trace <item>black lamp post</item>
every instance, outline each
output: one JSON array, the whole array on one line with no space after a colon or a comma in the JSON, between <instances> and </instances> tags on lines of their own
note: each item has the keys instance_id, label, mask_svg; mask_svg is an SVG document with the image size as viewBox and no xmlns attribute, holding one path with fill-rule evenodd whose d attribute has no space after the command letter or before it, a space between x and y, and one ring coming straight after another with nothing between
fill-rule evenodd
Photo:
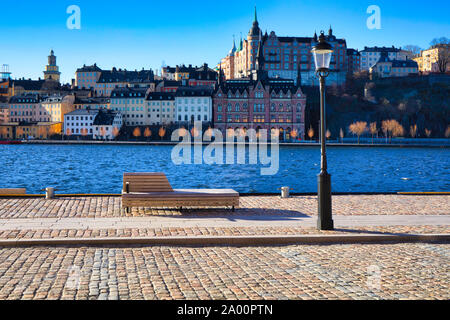
<instances>
[{"instance_id":1,"label":"black lamp post","mask_svg":"<svg viewBox=\"0 0 450 320\"><path fill-rule=\"evenodd\" d=\"M325 96L325 79L329 74L329 68L333 51L332 46L326 42L324 32L322 31L317 45L313 48L312 52L314 56L316 68L316 72L320 79L320 92L321 96L320 103L320 130L321 152L321 171L318 177L318 221L317 226L318 230L333 230L334 228L332 217L331 183L331 177L327 171L326 144L326 131Z\"/></svg>"}]
</instances>

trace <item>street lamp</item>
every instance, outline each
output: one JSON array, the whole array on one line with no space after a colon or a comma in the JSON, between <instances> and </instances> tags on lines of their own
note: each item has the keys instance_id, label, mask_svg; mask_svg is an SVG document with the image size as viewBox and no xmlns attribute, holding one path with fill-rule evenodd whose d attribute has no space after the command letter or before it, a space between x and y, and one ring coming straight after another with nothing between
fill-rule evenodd
<instances>
[{"instance_id":1,"label":"street lamp","mask_svg":"<svg viewBox=\"0 0 450 320\"><path fill-rule=\"evenodd\" d=\"M333 230L334 228L332 217L331 183L331 177L327 171L326 144L326 127L325 122L326 118L325 111L325 79L329 74L329 68L333 51L332 46L326 42L324 32L322 31L317 45L312 50L314 57L316 68L316 72L320 80L320 92L321 96L320 103L320 130L321 152L321 171L318 177L318 219L317 226L318 230Z\"/></svg>"}]
</instances>

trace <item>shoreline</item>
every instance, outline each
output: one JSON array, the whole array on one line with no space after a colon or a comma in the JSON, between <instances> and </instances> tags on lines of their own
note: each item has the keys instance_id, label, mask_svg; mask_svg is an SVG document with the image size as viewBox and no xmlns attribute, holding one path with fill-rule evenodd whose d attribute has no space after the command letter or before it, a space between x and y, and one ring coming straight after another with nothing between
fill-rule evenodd
<instances>
[{"instance_id":1,"label":"shoreline","mask_svg":"<svg viewBox=\"0 0 450 320\"><path fill-rule=\"evenodd\" d=\"M168 141L147 141L149 142L141 141L96 141L54 140L29 140L20 142L23 145L125 145L148 146L169 146L182 145L184 143ZM327 143L327 147L361 147L366 148L375 147L398 148L450 148L450 140L449 143L444 144L440 143L400 143L382 144L378 143L372 144L363 143L359 144L353 143L339 143L335 142ZM280 143L277 145L284 147L320 147L320 143L315 143L305 142L303 143ZM191 145L201 145L206 146L211 144L211 142L192 142ZM215 143L218 145L226 145L229 143ZM244 144L246 145L258 144L256 143L247 143ZM242 143L233 143L237 145L242 145ZM18 145L16 144L5 144L8 145Z\"/></svg>"}]
</instances>

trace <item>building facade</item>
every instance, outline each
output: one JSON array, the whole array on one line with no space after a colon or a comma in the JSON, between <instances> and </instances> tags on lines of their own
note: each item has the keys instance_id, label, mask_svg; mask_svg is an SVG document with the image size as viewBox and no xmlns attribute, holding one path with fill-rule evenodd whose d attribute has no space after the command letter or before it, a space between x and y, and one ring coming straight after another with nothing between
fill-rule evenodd
<instances>
[{"instance_id":1,"label":"building facade","mask_svg":"<svg viewBox=\"0 0 450 320\"><path fill-rule=\"evenodd\" d=\"M426 50L423 51L416 57L412 60L416 61L419 67L419 72L423 74L443 72L450 72L450 44L439 44L441 45L436 45ZM442 61L440 65L439 61Z\"/></svg>"},{"instance_id":2,"label":"building facade","mask_svg":"<svg viewBox=\"0 0 450 320\"><path fill-rule=\"evenodd\" d=\"M146 101L146 96L149 89L143 88L133 88L125 87L123 88L117 88L112 91L110 99L110 110L120 113L123 117L124 125L128 126L151 125L151 116Z\"/></svg>"},{"instance_id":3,"label":"building facade","mask_svg":"<svg viewBox=\"0 0 450 320\"><path fill-rule=\"evenodd\" d=\"M65 96L52 96L47 98L41 102L41 107L48 117L45 121L57 123L59 122L64 123L64 115L74 110L74 104L75 97L72 95L67 95Z\"/></svg>"},{"instance_id":4,"label":"building facade","mask_svg":"<svg viewBox=\"0 0 450 320\"><path fill-rule=\"evenodd\" d=\"M115 112L110 110L99 110L95 118L92 126L93 132L93 138L97 140L111 140L117 137L123 124L123 120L122 116L119 112Z\"/></svg>"},{"instance_id":5,"label":"building facade","mask_svg":"<svg viewBox=\"0 0 450 320\"><path fill-rule=\"evenodd\" d=\"M257 54L256 67L252 74L247 78L223 80L219 78L219 83L213 95L214 107L214 127L220 130L225 134L227 130L244 130L253 129L257 131L261 129L271 130L279 130L281 140L288 140L292 138L304 139L305 127L304 129L305 117L306 97L303 93L299 84L290 79L273 78L269 76L268 70L264 68L265 60L263 54ZM263 51L261 43L258 51Z\"/></svg>"},{"instance_id":6,"label":"building facade","mask_svg":"<svg viewBox=\"0 0 450 320\"><path fill-rule=\"evenodd\" d=\"M390 77L403 77L411 75L417 75L419 70L417 62L410 60L393 60L389 59L386 55L383 55L374 66L371 67L369 71L371 75L383 78Z\"/></svg>"},{"instance_id":7,"label":"building facade","mask_svg":"<svg viewBox=\"0 0 450 320\"><path fill-rule=\"evenodd\" d=\"M82 97L75 96L74 103L74 109L77 110L99 109L109 109L110 107L110 99L105 97L97 97L89 98L91 97L84 98L80 98Z\"/></svg>"},{"instance_id":8,"label":"building facade","mask_svg":"<svg viewBox=\"0 0 450 320\"><path fill-rule=\"evenodd\" d=\"M95 90L96 86L97 83L101 75L102 71L95 63L94 65L90 66L85 65L81 68L77 69L76 73L75 74L75 85L79 88L91 89Z\"/></svg>"},{"instance_id":9,"label":"building facade","mask_svg":"<svg viewBox=\"0 0 450 320\"><path fill-rule=\"evenodd\" d=\"M198 87L179 87L175 95L175 120L180 124L184 123L205 122L212 122L212 98L213 90L209 87Z\"/></svg>"},{"instance_id":10,"label":"building facade","mask_svg":"<svg viewBox=\"0 0 450 320\"><path fill-rule=\"evenodd\" d=\"M22 95L11 97L8 104L9 112L9 121L14 122L22 122L43 121L47 121L48 115L43 113L40 103L41 101L39 95L31 94Z\"/></svg>"},{"instance_id":11,"label":"building facade","mask_svg":"<svg viewBox=\"0 0 450 320\"><path fill-rule=\"evenodd\" d=\"M0 96L0 123L6 123L10 121L9 115L10 115L8 100L8 98L6 97Z\"/></svg>"},{"instance_id":12,"label":"building facade","mask_svg":"<svg viewBox=\"0 0 450 320\"><path fill-rule=\"evenodd\" d=\"M347 71L350 75L358 72L361 71L361 55L358 50L352 49L347 49Z\"/></svg>"},{"instance_id":13,"label":"building facade","mask_svg":"<svg viewBox=\"0 0 450 320\"><path fill-rule=\"evenodd\" d=\"M147 108L149 119L151 125L167 125L172 124L176 122L175 113L175 97L174 93L158 92L149 92L146 97Z\"/></svg>"},{"instance_id":14,"label":"building facade","mask_svg":"<svg viewBox=\"0 0 450 320\"><path fill-rule=\"evenodd\" d=\"M255 16L252 27L249 32L245 40L241 39L237 47L234 42L232 48L227 56L222 59L219 67L223 70L226 79L238 79L244 77L248 77L255 68L259 43L261 42L266 63L264 68L268 71L269 76L273 78L280 78L293 80L295 84L299 80L302 85L318 85L318 79L315 72L315 66L311 50L318 42L317 33L312 37L281 37L276 35L274 31L263 35L259 25L255 10ZM332 45L334 50L330 67L331 72L327 80L327 84L344 84L347 71L347 45L345 39L339 39L334 35L331 26L325 39ZM300 74L298 71L298 66L300 66Z\"/></svg>"},{"instance_id":15,"label":"building facade","mask_svg":"<svg viewBox=\"0 0 450 320\"><path fill-rule=\"evenodd\" d=\"M382 56L387 58L391 60L395 60L404 61L408 59L409 53L405 51L400 48L395 48L394 46L390 47L373 47L365 47L364 50L360 51L361 59L361 71L370 71L370 68L374 66L378 62Z\"/></svg>"},{"instance_id":16,"label":"building facade","mask_svg":"<svg viewBox=\"0 0 450 320\"><path fill-rule=\"evenodd\" d=\"M99 111L100 110L83 109L79 109L68 113L64 115L64 135L69 136L76 136L93 137L93 122Z\"/></svg>"},{"instance_id":17,"label":"building facade","mask_svg":"<svg viewBox=\"0 0 450 320\"><path fill-rule=\"evenodd\" d=\"M152 70L131 71L113 68L112 70L103 70L100 77L97 82L95 86L95 95L98 96L109 97L114 89L117 88L134 87L148 89L151 91L155 90L154 74Z\"/></svg>"},{"instance_id":18,"label":"building facade","mask_svg":"<svg viewBox=\"0 0 450 320\"><path fill-rule=\"evenodd\" d=\"M60 134L62 129L62 123L38 122L30 122L24 123L12 122L10 123L0 124L0 139L38 139L43 140L48 139L52 136L56 134Z\"/></svg>"}]
</instances>

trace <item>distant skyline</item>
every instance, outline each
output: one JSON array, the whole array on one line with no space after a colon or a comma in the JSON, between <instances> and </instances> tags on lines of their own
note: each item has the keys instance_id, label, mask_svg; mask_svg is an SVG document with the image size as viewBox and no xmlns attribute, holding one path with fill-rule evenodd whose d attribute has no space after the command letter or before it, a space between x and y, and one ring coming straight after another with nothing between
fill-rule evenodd
<instances>
[{"instance_id":1,"label":"distant skyline","mask_svg":"<svg viewBox=\"0 0 450 320\"><path fill-rule=\"evenodd\" d=\"M366 46L391 46L402 47L411 43L426 49L433 38L445 36L450 38L450 26L448 16L450 5L449 1L386 1L364 1L358 0L339 2L330 0L260 1L230 0L226 2L214 1L198 1L194 3L183 1L162 2L129 0L125 1L89 1L83 0L35 1L27 0L19 4L9 1L2 3L2 15L0 19L0 64L9 64L13 78L43 78L43 73L50 50L54 50L61 73L61 82L70 82L79 66L96 64L102 69L123 68L130 70L146 68L159 69L164 61L168 65L186 64L200 65L206 62L213 68L231 49L234 34L237 43L241 34L245 38L252 24L255 4L261 29L268 32L275 31L277 35L311 37L315 31L327 30L331 25L336 36L347 40L348 47L361 50ZM81 8L81 30L70 30L65 26L69 15L65 11L72 4ZM370 5L378 5L381 10L381 30L369 30L366 25L367 18L371 15L365 12Z\"/></svg>"}]
</instances>

